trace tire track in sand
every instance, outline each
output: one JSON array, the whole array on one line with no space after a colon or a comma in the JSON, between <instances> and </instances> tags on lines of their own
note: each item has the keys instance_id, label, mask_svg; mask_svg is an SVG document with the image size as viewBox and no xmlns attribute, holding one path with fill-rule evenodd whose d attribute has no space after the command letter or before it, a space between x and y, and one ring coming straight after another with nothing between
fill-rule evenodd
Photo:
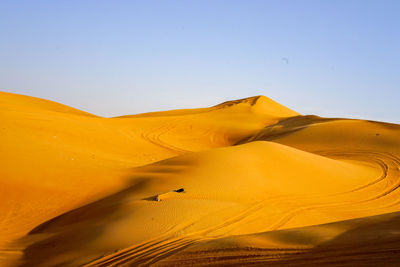
<instances>
[{"instance_id":1,"label":"tire track in sand","mask_svg":"<svg viewBox=\"0 0 400 267\"><path fill-rule=\"evenodd\" d=\"M185 153L190 151L175 146L162 141L160 137L166 134L176 127L177 122L182 122L182 119L174 119L157 127L151 129L142 133L141 137L147 141L157 146L176 152Z\"/></svg>"},{"instance_id":2,"label":"tire track in sand","mask_svg":"<svg viewBox=\"0 0 400 267\"><path fill-rule=\"evenodd\" d=\"M292 219L302 213L312 210L345 206L347 207L382 199L382 198L390 196L394 192L400 187L400 159L397 157L389 153L366 151L357 151L349 152L328 151L317 153L329 157L337 158L342 157L361 160L377 164L382 169L382 175L375 180L367 184L346 192L335 194L336 195L353 194L370 188L385 180L386 184L384 190L377 194L371 197L357 201L350 201L336 202L300 207L288 212L269 229L272 231L280 229ZM383 209L386 206L382 206Z\"/></svg>"},{"instance_id":3,"label":"tire track in sand","mask_svg":"<svg viewBox=\"0 0 400 267\"><path fill-rule=\"evenodd\" d=\"M254 203L238 214L217 225L195 232L182 236L177 237L172 235L157 238L122 250L95 260L83 266L120 266L126 264L130 266L147 266L157 262L177 252L195 244L201 241L213 239L218 237L207 237L210 233L238 223L242 221L250 215L264 208L265 200ZM400 159L390 154L367 151L341 152L320 152L331 158L338 158L355 159L375 164L381 168L382 174L376 179L369 183L348 191L336 194L334 195L349 195L368 190L386 180L384 190L371 197L357 201L334 202L297 208L287 213L271 226L269 230L276 230L282 227L293 218L301 213L316 209L355 205L384 198L389 197L400 187Z\"/></svg>"},{"instance_id":4,"label":"tire track in sand","mask_svg":"<svg viewBox=\"0 0 400 267\"><path fill-rule=\"evenodd\" d=\"M244 219L250 214L264 207L263 205L265 201L261 201L251 205L240 213L234 216L222 223L184 236L176 237L171 237L171 235L162 239L158 238L141 244L130 247L112 254L108 255L84 265L85 267L94 266L118 266L129 263L130 266L146 266L152 263L154 263L181 250L198 242L216 238L206 237L205 236L213 231L215 231L239 222ZM181 231L183 228L176 231Z\"/></svg>"}]
</instances>

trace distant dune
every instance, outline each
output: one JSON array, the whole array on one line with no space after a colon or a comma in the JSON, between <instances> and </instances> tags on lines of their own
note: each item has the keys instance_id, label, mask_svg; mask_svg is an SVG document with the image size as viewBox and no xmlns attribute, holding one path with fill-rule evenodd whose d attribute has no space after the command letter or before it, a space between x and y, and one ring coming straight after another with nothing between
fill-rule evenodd
<instances>
[{"instance_id":1,"label":"distant dune","mask_svg":"<svg viewBox=\"0 0 400 267\"><path fill-rule=\"evenodd\" d=\"M317 266L400 266L400 125L371 121L302 115L264 96L259 96L226 102L212 107L147 113L110 118L103 118L54 102L27 96L1 92L0 97L0 178L0 266L244 266Z\"/></svg>"}]
</instances>

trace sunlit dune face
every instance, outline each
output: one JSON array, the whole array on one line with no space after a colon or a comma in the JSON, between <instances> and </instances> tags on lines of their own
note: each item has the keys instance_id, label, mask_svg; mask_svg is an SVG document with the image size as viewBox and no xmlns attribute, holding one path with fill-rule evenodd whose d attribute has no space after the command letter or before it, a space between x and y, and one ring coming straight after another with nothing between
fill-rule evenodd
<instances>
[{"instance_id":1,"label":"sunlit dune face","mask_svg":"<svg viewBox=\"0 0 400 267\"><path fill-rule=\"evenodd\" d=\"M389 266L399 261L397 254L399 244L400 178L400 126L388 123L302 115L285 107L266 97L260 96L226 102L209 108L157 112L111 118L103 118L50 101L14 94L0 93L0 161L0 178L0 266L13 266L129 266L183 266L267 264L275 265L333 263L339 254L349 261L354 258L362 265L370 258L375 263L385 257Z\"/></svg>"}]
</instances>

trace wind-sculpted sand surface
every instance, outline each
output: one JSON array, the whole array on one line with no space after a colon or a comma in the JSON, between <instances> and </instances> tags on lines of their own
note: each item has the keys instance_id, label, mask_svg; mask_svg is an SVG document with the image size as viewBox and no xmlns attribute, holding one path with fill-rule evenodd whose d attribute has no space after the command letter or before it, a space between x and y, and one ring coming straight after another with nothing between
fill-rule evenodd
<instances>
[{"instance_id":1,"label":"wind-sculpted sand surface","mask_svg":"<svg viewBox=\"0 0 400 267\"><path fill-rule=\"evenodd\" d=\"M0 93L0 142L2 167L0 173L0 266L11 266L264 266L399 266L400 260L400 125L352 119L324 118L312 115L303 116L263 96L230 101L208 108L156 112L111 118L103 118L50 101L8 93Z\"/></svg>"}]
</instances>

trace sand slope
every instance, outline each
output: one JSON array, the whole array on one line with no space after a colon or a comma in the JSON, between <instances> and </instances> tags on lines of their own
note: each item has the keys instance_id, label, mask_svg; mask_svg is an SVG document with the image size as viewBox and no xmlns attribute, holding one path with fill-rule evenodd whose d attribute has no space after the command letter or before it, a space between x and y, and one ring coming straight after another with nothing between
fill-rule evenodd
<instances>
[{"instance_id":1,"label":"sand slope","mask_svg":"<svg viewBox=\"0 0 400 267\"><path fill-rule=\"evenodd\" d=\"M103 118L49 101L10 93L0 93L1 148L0 191L0 264L7 266L54 266L58 265L119 266L192 264L203 265L240 264L244 257L246 263L262 264L266 262L290 265L295 260L318 265L318 255L328 263L335 263L336 254L331 254L325 247L334 244L338 255L346 253L346 263L352 256L344 249L360 244L359 237L370 226L381 230L383 256L397 241L397 217L400 181L400 125L359 120L327 119L315 116L303 116L263 96L230 101L208 108L157 112L111 118ZM358 255L370 255L372 248L367 246ZM377 237L370 234L371 242Z\"/></svg>"}]
</instances>

